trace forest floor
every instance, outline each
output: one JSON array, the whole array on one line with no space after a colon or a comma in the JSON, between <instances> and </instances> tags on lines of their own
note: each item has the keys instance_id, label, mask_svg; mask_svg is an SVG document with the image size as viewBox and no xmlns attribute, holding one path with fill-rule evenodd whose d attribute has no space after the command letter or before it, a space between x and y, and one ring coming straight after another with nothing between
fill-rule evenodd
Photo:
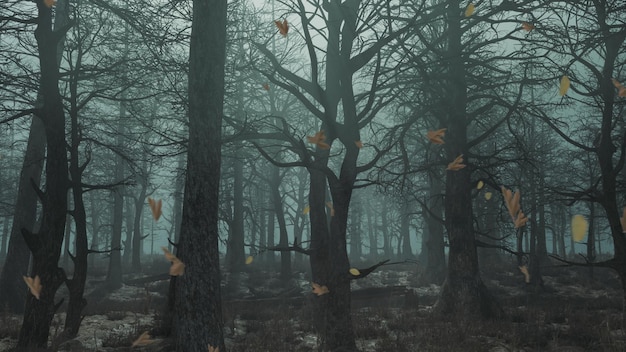
<instances>
[{"instance_id":1,"label":"forest floor","mask_svg":"<svg viewBox=\"0 0 626 352\"><path fill-rule=\"evenodd\" d=\"M553 267L543 269L544 289L536 290L526 286L522 275L515 266L507 264L492 266L493 270L482 270L483 281L501 304L506 314L503 319L483 322L442 318L430 312L441 287L435 285L417 287L418 270L416 265L383 266L366 278L353 282L353 290L366 293L353 301L353 322L359 348L363 352L386 351L486 351L490 352L521 351L557 351L561 352L604 351L626 351L626 335L622 319L622 294L617 276L609 270L595 269L592 280L587 268ZM281 283L276 274L251 266L250 271L236 276L224 274L223 300L226 344L230 352L281 352L316 351L319 344L319 333L313 318L312 300L318 298L312 294L307 272L298 272L287 285ZM154 351L172 351L170 340L161 335L165 328L162 312L166 302L169 280L159 280L146 284L124 285L121 289L105 294L98 288L104 279L100 276L89 278L87 297L89 304L77 338L53 349L60 351L129 351L133 341L146 330L155 337L155 343L133 350ZM22 317L0 312L0 351L9 350L15 343ZM60 333L65 315L61 312L55 318L51 332L51 340ZM125 280L131 284L137 276Z\"/></svg>"}]
</instances>

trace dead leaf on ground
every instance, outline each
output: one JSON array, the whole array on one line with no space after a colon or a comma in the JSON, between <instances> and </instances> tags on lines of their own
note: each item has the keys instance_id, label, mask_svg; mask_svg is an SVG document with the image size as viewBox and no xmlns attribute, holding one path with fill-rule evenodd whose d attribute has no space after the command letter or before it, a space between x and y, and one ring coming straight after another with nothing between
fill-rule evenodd
<instances>
[{"instance_id":1,"label":"dead leaf on ground","mask_svg":"<svg viewBox=\"0 0 626 352\"><path fill-rule=\"evenodd\" d=\"M152 340L150 335L149 335L148 331L146 331L143 333L133 342L131 347L141 346L145 346L150 344L154 342L154 340Z\"/></svg>"}]
</instances>

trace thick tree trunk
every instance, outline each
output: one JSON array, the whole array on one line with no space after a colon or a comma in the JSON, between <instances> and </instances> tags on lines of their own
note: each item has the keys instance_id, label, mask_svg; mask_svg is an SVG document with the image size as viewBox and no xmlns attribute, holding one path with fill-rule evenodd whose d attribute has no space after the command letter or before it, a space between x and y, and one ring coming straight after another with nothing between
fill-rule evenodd
<instances>
[{"instance_id":1,"label":"thick tree trunk","mask_svg":"<svg viewBox=\"0 0 626 352\"><path fill-rule=\"evenodd\" d=\"M33 263L31 276L40 276L42 287L39 300L30 293L27 298L23 322L19 336L17 347L22 349L32 347L43 348L47 346L50 325L57 307L54 302L54 295L65 279L65 273L58 266L63 241L67 210L68 171L65 135L65 119L61 96L58 87L59 75L57 57L57 44L67 29L52 32L52 10L41 1L37 1L38 13L38 21L35 37L37 41L41 71L41 91L44 103L39 113L44 123L47 143L46 172L46 189L41 195L43 214L41 227L38 232L21 231L27 244L33 255Z\"/></svg>"},{"instance_id":2,"label":"thick tree trunk","mask_svg":"<svg viewBox=\"0 0 626 352\"><path fill-rule=\"evenodd\" d=\"M22 313L24 309L25 299L23 281L22 276L27 274L30 257L30 252L22 235L22 229L31 232L37 231L34 227L37 217L37 196L33 185L39 186L41 177L45 152L45 129L40 117L33 116L27 145L19 181L18 190L6 258L0 277L0 309L16 313Z\"/></svg>"},{"instance_id":3,"label":"thick tree trunk","mask_svg":"<svg viewBox=\"0 0 626 352\"><path fill-rule=\"evenodd\" d=\"M445 213L445 221L450 245L447 277L442 287L440 299L435 306L438 311L450 317L471 319L498 316L503 312L490 294L480 278L472 218L470 170L466 167L457 171L448 170L446 174ZM468 163L466 107L467 103L467 86L463 48L461 41L461 10L459 1L452 1L447 7L448 25L448 100L456 102L449 106L446 140L446 149L449 162L460 155L464 155L464 162Z\"/></svg>"},{"instance_id":4,"label":"thick tree trunk","mask_svg":"<svg viewBox=\"0 0 626 352\"><path fill-rule=\"evenodd\" d=\"M445 252L444 229L444 225L436 217L443 218L443 184L437 176L430 173L429 178L430 187L428 205L428 209L424 209L423 211L427 226L426 237L426 260L424 271L420 277L419 281L421 285L440 284L445 280L446 272Z\"/></svg>"},{"instance_id":5,"label":"thick tree trunk","mask_svg":"<svg viewBox=\"0 0 626 352\"><path fill-rule=\"evenodd\" d=\"M219 188L221 161L221 126L223 111L225 51L227 4L225 0L193 0L193 13L190 48L189 81L189 129L187 171L183 205L183 212L178 253L181 261L186 265L184 274L176 278L174 321L177 351L206 351L210 345L225 352L221 301L218 235Z\"/></svg>"}]
</instances>

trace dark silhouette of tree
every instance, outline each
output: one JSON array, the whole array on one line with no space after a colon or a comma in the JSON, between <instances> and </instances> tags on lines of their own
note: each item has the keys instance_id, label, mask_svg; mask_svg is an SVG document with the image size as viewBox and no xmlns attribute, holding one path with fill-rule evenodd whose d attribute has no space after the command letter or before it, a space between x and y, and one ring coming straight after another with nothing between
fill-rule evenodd
<instances>
[{"instance_id":1,"label":"dark silhouette of tree","mask_svg":"<svg viewBox=\"0 0 626 352\"><path fill-rule=\"evenodd\" d=\"M187 148L187 166L180 240L177 253L181 261L186 265L184 274L176 278L174 321L177 351L205 351L209 345L224 350L222 311L221 307L218 238L219 185L221 157L221 133L224 92L224 76L226 41L226 0L194 0L189 61L189 136Z\"/></svg>"}]
</instances>

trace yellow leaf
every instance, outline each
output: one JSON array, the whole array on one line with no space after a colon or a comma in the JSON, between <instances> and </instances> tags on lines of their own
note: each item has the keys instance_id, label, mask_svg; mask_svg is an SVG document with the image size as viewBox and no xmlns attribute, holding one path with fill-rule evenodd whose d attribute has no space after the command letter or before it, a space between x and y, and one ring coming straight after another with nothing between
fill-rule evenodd
<instances>
[{"instance_id":1,"label":"yellow leaf","mask_svg":"<svg viewBox=\"0 0 626 352\"><path fill-rule=\"evenodd\" d=\"M148 198L148 202L152 212L153 217L157 222L162 214L162 200L159 200L158 202L153 199L149 197Z\"/></svg>"},{"instance_id":2,"label":"yellow leaf","mask_svg":"<svg viewBox=\"0 0 626 352\"><path fill-rule=\"evenodd\" d=\"M431 143L441 145L445 143L442 138L443 137L445 136L446 128L444 128L434 131L428 131L426 136Z\"/></svg>"},{"instance_id":3,"label":"yellow leaf","mask_svg":"<svg viewBox=\"0 0 626 352\"><path fill-rule=\"evenodd\" d=\"M469 3L466 8L465 13L465 17L469 17L474 13L475 9L475 5L473 3Z\"/></svg>"},{"instance_id":4,"label":"yellow leaf","mask_svg":"<svg viewBox=\"0 0 626 352\"><path fill-rule=\"evenodd\" d=\"M560 88L559 92L561 96L564 96L567 92L570 86L570 81L567 75L564 75L561 79L560 84Z\"/></svg>"},{"instance_id":5,"label":"yellow leaf","mask_svg":"<svg viewBox=\"0 0 626 352\"><path fill-rule=\"evenodd\" d=\"M583 240L583 239L587 233L588 227L588 223L583 215L576 215L572 217L571 224L572 236L575 242L579 242Z\"/></svg>"},{"instance_id":6,"label":"yellow leaf","mask_svg":"<svg viewBox=\"0 0 626 352\"><path fill-rule=\"evenodd\" d=\"M248 265L252 263L254 259L253 256L248 256L245 261L245 264Z\"/></svg>"},{"instance_id":7,"label":"yellow leaf","mask_svg":"<svg viewBox=\"0 0 626 352\"><path fill-rule=\"evenodd\" d=\"M329 290L327 286L322 286L316 283L312 282L313 292L315 294L318 296L319 296L330 293L329 292Z\"/></svg>"},{"instance_id":8,"label":"yellow leaf","mask_svg":"<svg viewBox=\"0 0 626 352\"><path fill-rule=\"evenodd\" d=\"M492 192L486 192L484 195L484 197L486 200L490 200L492 197Z\"/></svg>"},{"instance_id":9,"label":"yellow leaf","mask_svg":"<svg viewBox=\"0 0 626 352\"><path fill-rule=\"evenodd\" d=\"M479 190L483 188L484 186L484 182L482 181L478 181L476 189L477 188Z\"/></svg>"},{"instance_id":10,"label":"yellow leaf","mask_svg":"<svg viewBox=\"0 0 626 352\"><path fill-rule=\"evenodd\" d=\"M330 145L324 142L326 139L326 137L324 133L324 130L322 130L318 132L313 136L307 136L308 143L315 144L318 148L323 149L330 149Z\"/></svg>"},{"instance_id":11,"label":"yellow leaf","mask_svg":"<svg viewBox=\"0 0 626 352\"><path fill-rule=\"evenodd\" d=\"M530 275L527 266L523 265L525 266L519 266L520 271L521 271L525 278L525 282L528 283L530 283Z\"/></svg>"},{"instance_id":12,"label":"yellow leaf","mask_svg":"<svg viewBox=\"0 0 626 352\"><path fill-rule=\"evenodd\" d=\"M150 339L151 337L147 331L146 331L140 335L133 343L131 347L140 346L145 346L150 344L154 342L155 341Z\"/></svg>"},{"instance_id":13,"label":"yellow leaf","mask_svg":"<svg viewBox=\"0 0 626 352\"><path fill-rule=\"evenodd\" d=\"M621 218L620 217L620 221L622 228L622 232L626 233L626 207L624 207L623 212L623 214Z\"/></svg>"},{"instance_id":14,"label":"yellow leaf","mask_svg":"<svg viewBox=\"0 0 626 352\"><path fill-rule=\"evenodd\" d=\"M37 274L34 278L23 276L23 278L29 289L29 290L34 297L39 300L40 299L40 295L42 288L40 278Z\"/></svg>"},{"instance_id":15,"label":"yellow leaf","mask_svg":"<svg viewBox=\"0 0 626 352\"><path fill-rule=\"evenodd\" d=\"M56 0L43 0L44 4L49 8L50 8L56 4Z\"/></svg>"},{"instance_id":16,"label":"yellow leaf","mask_svg":"<svg viewBox=\"0 0 626 352\"><path fill-rule=\"evenodd\" d=\"M446 170L455 171L457 171L461 169L466 167L467 166L463 164L463 156L462 154L458 156L453 162L449 163Z\"/></svg>"},{"instance_id":17,"label":"yellow leaf","mask_svg":"<svg viewBox=\"0 0 626 352\"><path fill-rule=\"evenodd\" d=\"M348 271L354 276L358 276L360 275L360 271L359 270L355 268L352 268Z\"/></svg>"},{"instance_id":18,"label":"yellow leaf","mask_svg":"<svg viewBox=\"0 0 626 352\"><path fill-rule=\"evenodd\" d=\"M303 215L307 215L310 211L310 206L308 205L306 205L303 210L302 213Z\"/></svg>"}]
</instances>

